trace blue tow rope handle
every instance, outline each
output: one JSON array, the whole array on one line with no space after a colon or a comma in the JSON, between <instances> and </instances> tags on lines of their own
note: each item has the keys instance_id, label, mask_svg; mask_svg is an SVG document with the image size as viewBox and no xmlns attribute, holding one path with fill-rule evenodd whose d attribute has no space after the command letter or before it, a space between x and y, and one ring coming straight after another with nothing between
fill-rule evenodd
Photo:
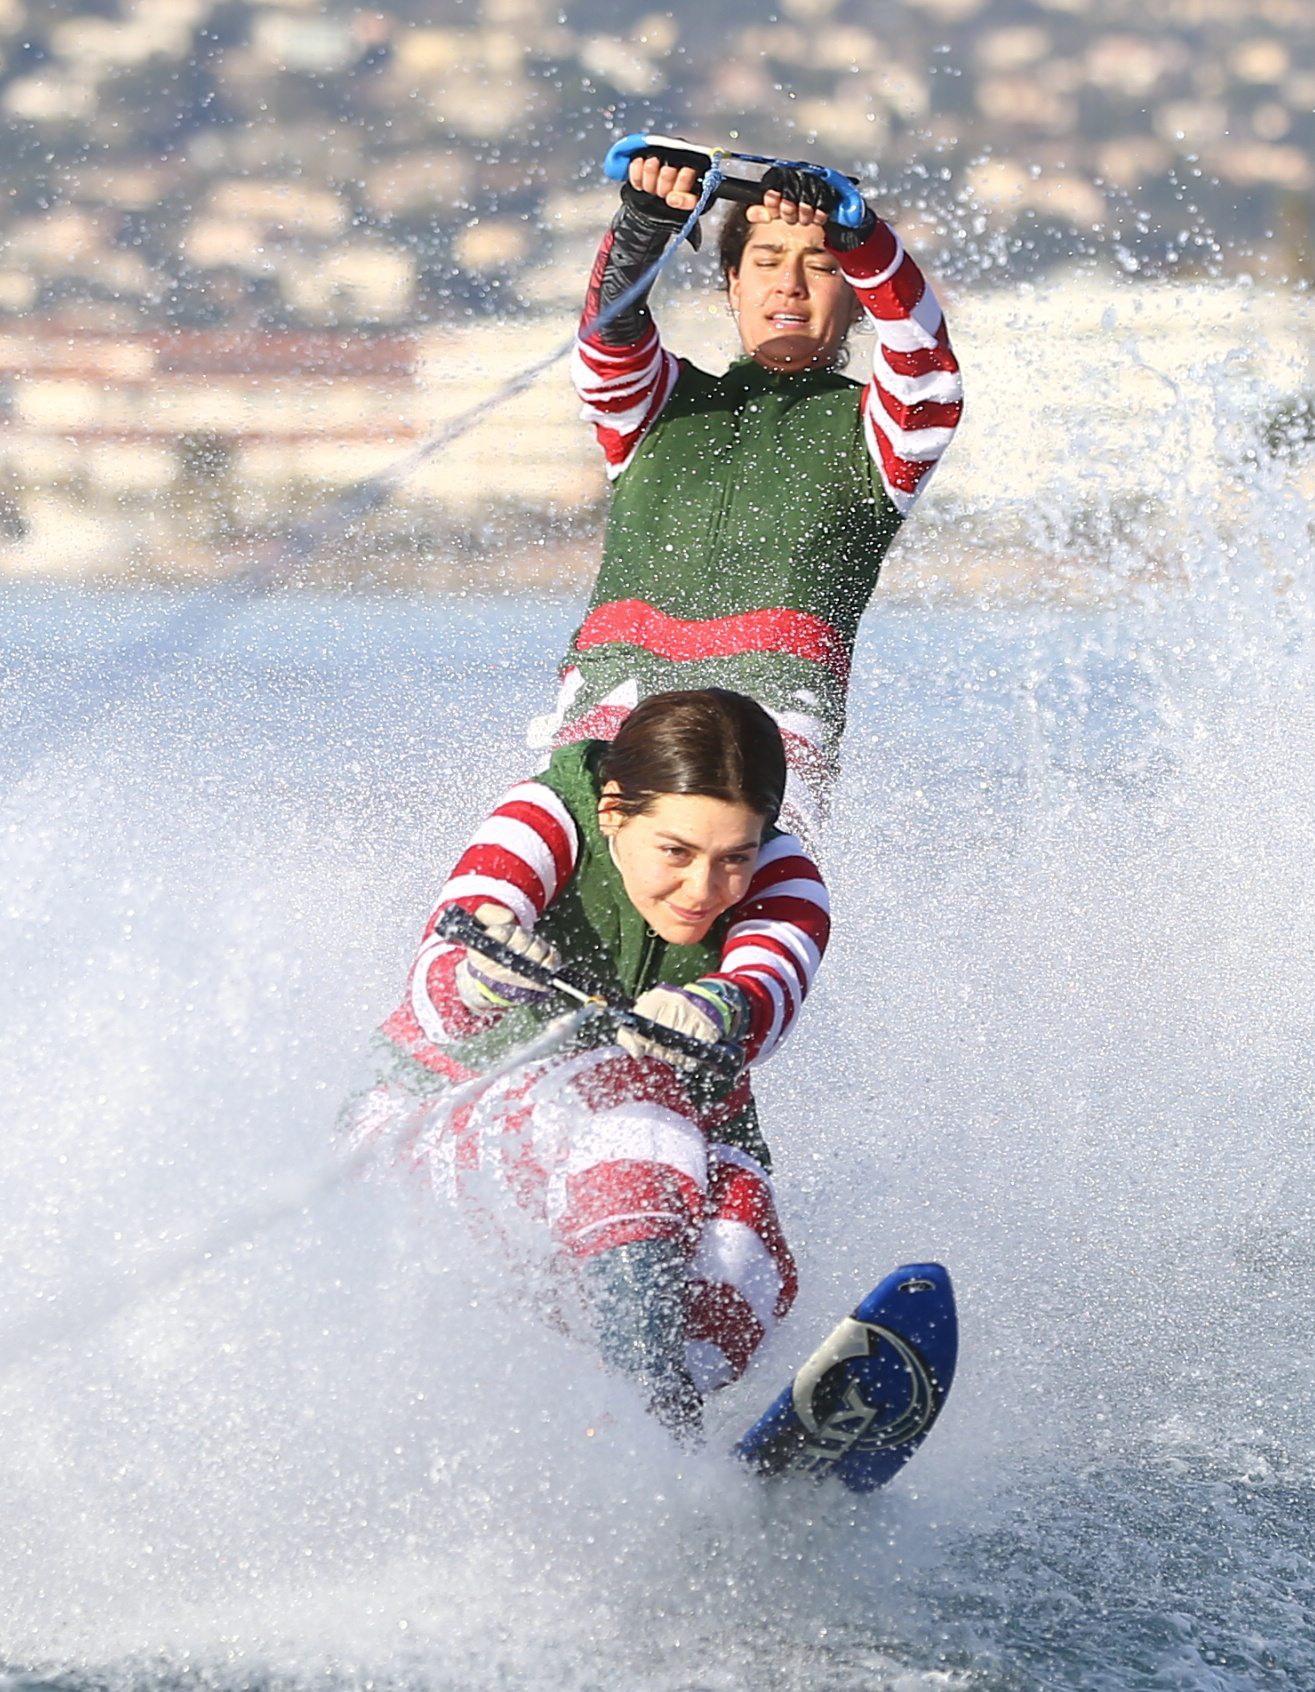
<instances>
[{"instance_id":1,"label":"blue tow rope handle","mask_svg":"<svg viewBox=\"0 0 1315 1692\"><path fill-rule=\"evenodd\" d=\"M868 210L854 179L835 169L808 161L776 159L767 156L720 149L714 150L674 137L635 131L612 144L605 157L603 167L606 178L618 182L626 180L631 160L646 153L657 153L672 164L693 166L702 172L725 160L737 160L806 172L824 179L839 197L832 219L843 228L859 229ZM724 176L713 197L749 204L761 204L764 193L760 182L744 177Z\"/></svg>"}]
</instances>

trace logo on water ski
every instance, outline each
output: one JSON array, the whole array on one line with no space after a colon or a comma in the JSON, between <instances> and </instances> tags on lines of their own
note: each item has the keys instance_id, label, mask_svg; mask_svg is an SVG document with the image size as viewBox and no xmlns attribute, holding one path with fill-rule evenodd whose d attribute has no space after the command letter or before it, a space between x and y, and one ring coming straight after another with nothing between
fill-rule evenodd
<instances>
[{"instance_id":1,"label":"logo on water ski","mask_svg":"<svg viewBox=\"0 0 1315 1692\"><path fill-rule=\"evenodd\" d=\"M933 1421L938 1408L938 1395L928 1367L912 1344L888 1327L847 1317L797 1374L790 1393L794 1410L808 1437L795 1465L803 1470L818 1470L834 1463L850 1451L878 1451L917 1439ZM860 1373L839 1367L863 1359L876 1365Z\"/></svg>"},{"instance_id":2,"label":"logo on water ski","mask_svg":"<svg viewBox=\"0 0 1315 1692\"><path fill-rule=\"evenodd\" d=\"M735 1452L762 1476L806 1472L814 1480L833 1478L854 1493L869 1493L887 1484L917 1450L942 1409L953 1380L957 1351L957 1322L950 1278L941 1264L908 1263L884 1278L805 1362L789 1385L736 1443Z\"/></svg>"}]
</instances>

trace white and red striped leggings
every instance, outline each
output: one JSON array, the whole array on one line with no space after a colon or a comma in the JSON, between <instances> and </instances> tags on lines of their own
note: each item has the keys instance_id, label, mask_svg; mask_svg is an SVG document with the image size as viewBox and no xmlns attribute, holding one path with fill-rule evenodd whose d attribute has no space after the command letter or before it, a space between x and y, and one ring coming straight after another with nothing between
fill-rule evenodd
<instances>
[{"instance_id":1,"label":"white and red striped leggings","mask_svg":"<svg viewBox=\"0 0 1315 1692\"><path fill-rule=\"evenodd\" d=\"M796 1297L796 1268L778 1222L770 1179L757 1160L739 1149L711 1142L676 1073L661 1060L633 1058L614 1046L548 1060L492 1083L479 1101L428 1127L410 1153L438 1191L488 1215L490 1190L509 1196L555 1251L579 1262L630 1242L664 1238L679 1243L687 1259L686 1358L695 1385L703 1394L734 1381ZM386 1113L372 1112L376 1131ZM358 1116L358 1136L371 1130Z\"/></svg>"}]
</instances>

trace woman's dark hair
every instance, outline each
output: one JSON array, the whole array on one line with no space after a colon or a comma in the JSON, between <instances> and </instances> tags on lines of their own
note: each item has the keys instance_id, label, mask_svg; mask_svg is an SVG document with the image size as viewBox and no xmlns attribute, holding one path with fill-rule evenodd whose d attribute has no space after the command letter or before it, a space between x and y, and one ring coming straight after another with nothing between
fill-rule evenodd
<instances>
[{"instance_id":1,"label":"woman's dark hair","mask_svg":"<svg viewBox=\"0 0 1315 1692\"><path fill-rule=\"evenodd\" d=\"M718 235L718 261L722 277L723 287L729 287L731 274L740 270L744 252L752 227L747 215L747 205L732 201L728 206Z\"/></svg>"},{"instance_id":2,"label":"woman's dark hair","mask_svg":"<svg viewBox=\"0 0 1315 1692\"><path fill-rule=\"evenodd\" d=\"M780 732L774 718L751 698L724 688L664 692L647 698L629 714L599 760L600 784L616 783L615 807L626 817L644 813L664 794L699 795L742 804L774 824L782 805L786 778L786 763Z\"/></svg>"}]
</instances>

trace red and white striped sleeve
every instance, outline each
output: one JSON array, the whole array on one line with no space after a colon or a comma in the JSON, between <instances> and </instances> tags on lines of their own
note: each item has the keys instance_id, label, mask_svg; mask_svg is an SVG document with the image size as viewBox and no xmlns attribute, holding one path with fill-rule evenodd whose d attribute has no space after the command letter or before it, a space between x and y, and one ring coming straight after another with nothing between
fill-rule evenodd
<instances>
[{"instance_id":1,"label":"red and white striped sleeve","mask_svg":"<svg viewBox=\"0 0 1315 1692\"><path fill-rule=\"evenodd\" d=\"M637 315L645 324L637 339L625 345L612 345L590 330L602 297L602 279L610 259L617 231L608 229L596 257L572 362L572 380L582 404L581 416L592 425L605 457L608 478L613 480L621 474L665 406L680 372L679 360L663 348L655 323L645 309Z\"/></svg>"},{"instance_id":2,"label":"red and white striped sleeve","mask_svg":"<svg viewBox=\"0 0 1315 1692\"><path fill-rule=\"evenodd\" d=\"M487 901L504 906L525 928L531 928L572 876L580 850L575 822L557 794L540 782L528 781L512 788L480 827L458 861L426 925L421 947L410 972L406 1007L422 1035L440 1044L463 1039L489 1026L497 1014L475 1014L462 1004L455 989L455 972L465 950L441 939L433 932L441 914L454 904L472 912Z\"/></svg>"},{"instance_id":3,"label":"red and white striped sleeve","mask_svg":"<svg viewBox=\"0 0 1315 1692\"><path fill-rule=\"evenodd\" d=\"M829 897L819 869L796 836L780 835L763 847L746 896L737 908L724 943L719 974L735 983L749 998L750 1024L746 1044L746 1061L761 1063L773 1053L792 1027L826 949L830 931Z\"/></svg>"},{"instance_id":4,"label":"red and white striped sleeve","mask_svg":"<svg viewBox=\"0 0 1315 1692\"><path fill-rule=\"evenodd\" d=\"M879 218L872 233L859 249L835 256L876 330L872 375L862 399L865 437L883 488L902 516L910 510L952 437L962 414L962 384L958 363L948 338L944 317L933 290L893 229Z\"/></svg>"}]
</instances>

